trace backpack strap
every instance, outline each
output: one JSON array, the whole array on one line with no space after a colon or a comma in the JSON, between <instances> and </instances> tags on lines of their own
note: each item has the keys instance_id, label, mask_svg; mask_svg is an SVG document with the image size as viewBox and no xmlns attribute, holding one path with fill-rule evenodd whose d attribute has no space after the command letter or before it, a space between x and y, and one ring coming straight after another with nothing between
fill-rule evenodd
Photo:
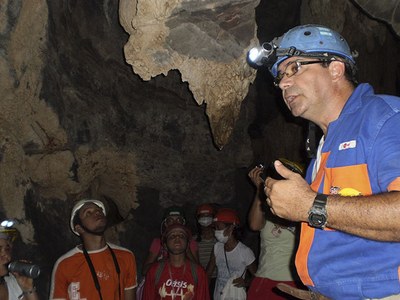
<instances>
[{"instance_id":1,"label":"backpack strap","mask_svg":"<svg viewBox=\"0 0 400 300\"><path fill-rule=\"evenodd\" d=\"M197 271L197 265L192 261L190 261L190 265L192 276L194 280L195 285L197 288L198 279L198 275L196 271Z\"/></svg>"},{"instance_id":2,"label":"backpack strap","mask_svg":"<svg viewBox=\"0 0 400 300\"><path fill-rule=\"evenodd\" d=\"M155 275L155 286L157 286L160 279L160 278L165 266L165 262L166 261L162 260L160 261L159 261L157 269Z\"/></svg>"}]
</instances>

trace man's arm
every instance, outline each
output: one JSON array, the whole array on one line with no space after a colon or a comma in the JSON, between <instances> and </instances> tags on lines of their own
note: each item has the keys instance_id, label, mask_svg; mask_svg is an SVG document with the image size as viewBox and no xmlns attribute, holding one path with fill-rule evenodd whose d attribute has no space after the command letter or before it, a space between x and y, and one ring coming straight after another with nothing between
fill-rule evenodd
<instances>
[{"instance_id":1,"label":"man's arm","mask_svg":"<svg viewBox=\"0 0 400 300\"><path fill-rule=\"evenodd\" d=\"M353 197L333 196L328 197L327 207L328 221L327 226L331 228L349 233L355 235L375 240L400 242L400 237L399 233L400 229L400 192L387 192L381 194L366 196Z\"/></svg>"},{"instance_id":2,"label":"man's arm","mask_svg":"<svg viewBox=\"0 0 400 300\"><path fill-rule=\"evenodd\" d=\"M326 207L328 219L327 227L369 239L384 241L392 241L396 242L400 241L400 236L398 233L400 230L400 192L388 192L380 194L367 196L344 197L329 194ZM278 173L283 176L286 180L275 180L271 178L267 178L264 191L270 200L272 212L281 217L293 221L297 221L308 222L308 212L312 205L316 194L307 183L300 175L290 171L279 162L275 162L275 167Z\"/></svg>"},{"instance_id":3,"label":"man's arm","mask_svg":"<svg viewBox=\"0 0 400 300\"><path fill-rule=\"evenodd\" d=\"M253 202L248 215L248 220L250 228L255 231L259 231L263 228L265 224L265 220L264 213L262 209L262 204L260 196L262 195L263 191L263 181L260 176L263 170L263 168L257 166L251 170L248 174L249 177L256 188L256 191Z\"/></svg>"}]
</instances>

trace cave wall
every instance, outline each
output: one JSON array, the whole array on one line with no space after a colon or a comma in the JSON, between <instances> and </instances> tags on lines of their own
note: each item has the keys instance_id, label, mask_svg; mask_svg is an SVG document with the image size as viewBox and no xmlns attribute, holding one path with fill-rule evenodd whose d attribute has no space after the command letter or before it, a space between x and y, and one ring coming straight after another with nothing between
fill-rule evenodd
<instances>
[{"instance_id":1,"label":"cave wall","mask_svg":"<svg viewBox=\"0 0 400 300\"><path fill-rule=\"evenodd\" d=\"M253 189L247 179L248 168L258 162L267 163L281 156L306 162L303 146L305 123L288 115L268 72L259 71L245 98L240 100L239 111L236 98L231 114L236 119L222 149L215 143L206 104L196 100L189 85L176 70L166 71L146 81L132 71L124 52L129 36L120 23L120 8L114 1L75 1L69 0L29 1L2 1L0 8L1 50L0 54L1 90L0 134L0 218L15 218L22 237L16 244L16 257L24 257L39 263L43 270L39 283L40 292L46 296L51 268L58 257L78 242L68 228L69 210L73 201L85 197L99 198L108 206L111 227L107 234L109 240L127 247L136 253L139 270L152 237L158 234L162 210L173 203L185 207L193 230L195 205L205 202L212 202L237 208L245 225L247 210L252 200ZM351 2L343 0L321 1L278 1L262 0L256 10L259 41L268 41L300 23L323 23L342 32L359 55L360 79L371 81L379 92L399 94L398 77L399 44L388 25L372 19ZM245 239L251 245L255 245L256 234L246 231ZM250 32L248 40L253 38L254 32Z\"/></svg>"}]
</instances>

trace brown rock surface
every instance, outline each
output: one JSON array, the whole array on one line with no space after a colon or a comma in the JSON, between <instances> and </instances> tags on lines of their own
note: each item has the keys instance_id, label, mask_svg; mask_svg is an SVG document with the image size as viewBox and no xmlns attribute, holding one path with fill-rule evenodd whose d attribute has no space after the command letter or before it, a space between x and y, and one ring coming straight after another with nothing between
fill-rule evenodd
<instances>
[{"instance_id":1,"label":"brown rock surface","mask_svg":"<svg viewBox=\"0 0 400 300\"><path fill-rule=\"evenodd\" d=\"M232 131L239 114L241 103L247 94L249 87L255 77L255 72L246 64L247 49L256 44L255 8L260 0L236 1L238 0L212 1L183 0L177 1L143 0L122 0L120 4L120 19L121 23L130 36L129 40L124 49L127 62L132 65L133 71L139 75L145 80L149 80L153 77L162 74L166 75L169 70L176 69L180 72L182 81L187 81L194 98L199 105L206 103L208 116L216 145L221 149L229 140Z\"/></svg>"}]
</instances>

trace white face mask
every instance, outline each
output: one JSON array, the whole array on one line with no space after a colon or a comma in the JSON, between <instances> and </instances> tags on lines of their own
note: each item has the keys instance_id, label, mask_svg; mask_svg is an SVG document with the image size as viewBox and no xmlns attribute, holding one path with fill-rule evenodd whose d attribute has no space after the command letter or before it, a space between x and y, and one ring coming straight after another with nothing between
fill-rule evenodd
<instances>
[{"instance_id":1,"label":"white face mask","mask_svg":"<svg viewBox=\"0 0 400 300\"><path fill-rule=\"evenodd\" d=\"M230 236L224 236L224 231L226 230L215 230L215 238L220 242L224 244L228 241L229 237Z\"/></svg>"},{"instance_id":2,"label":"white face mask","mask_svg":"<svg viewBox=\"0 0 400 300\"><path fill-rule=\"evenodd\" d=\"M211 217L202 217L198 219L198 222L201 226L206 227L210 225L211 225L211 224L213 220L213 218Z\"/></svg>"}]
</instances>

